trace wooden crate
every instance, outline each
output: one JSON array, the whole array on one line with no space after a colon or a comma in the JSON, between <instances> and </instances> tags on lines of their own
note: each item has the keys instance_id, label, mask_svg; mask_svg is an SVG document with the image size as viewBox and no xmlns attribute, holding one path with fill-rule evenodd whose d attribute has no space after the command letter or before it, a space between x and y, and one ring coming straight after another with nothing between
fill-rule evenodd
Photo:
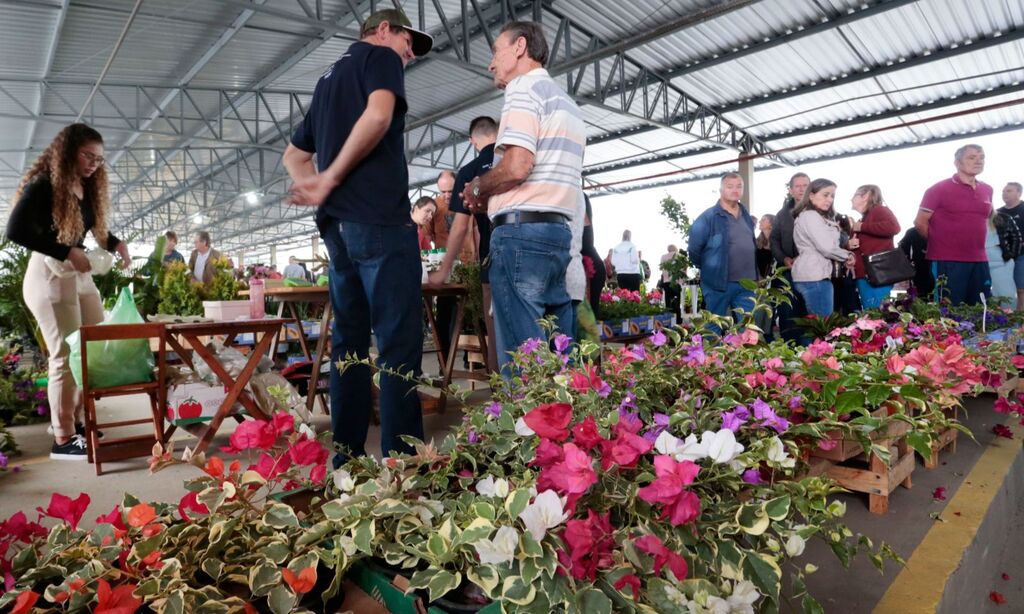
<instances>
[{"instance_id":1,"label":"wooden crate","mask_svg":"<svg viewBox=\"0 0 1024 614\"><path fill-rule=\"evenodd\" d=\"M902 422L894 422L885 434L873 439L876 443L889 449L891 454L890 464L885 463L876 454L867 454L834 464L825 471L839 485L851 491L867 493L869 497L869 509L872 514L887 514L889 496L900 484L908 489L912 487L912 473L916 465L914 454L904 437L910 431L910 425Z\"/></svg>"},{"instance_id":2,"label":"wooden crate","mask_svg":"<svg viewBox=\"0 0 1024 614\"><path fill-rule=\"evenodd\" d=\"M844 439L841 431L830 431L830 437L836 444L834 448L826 450L816 446L810 450L811 457L820 458L836 462L846 461L864 453L863 447L857 439ZM890 433L880 433L871 435L873 440L878 440L892 437L896 433L892 430L907 427L903 430L904 434L910 426L900 423L894 423L890 428ZM882 408L871 412L872 417L881 418L888 415L888 410Z\"/></svg>"}]
</instances>

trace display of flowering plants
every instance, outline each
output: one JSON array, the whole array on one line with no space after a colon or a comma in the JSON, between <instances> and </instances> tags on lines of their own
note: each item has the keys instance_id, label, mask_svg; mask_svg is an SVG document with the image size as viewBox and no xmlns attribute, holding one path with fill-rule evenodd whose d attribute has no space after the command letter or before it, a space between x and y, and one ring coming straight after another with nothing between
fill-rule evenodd
<instances>
[{"instance_id":1,"label":"display of flowering plants","mask_svg":"<svg viewBox=\"0 0 1024 614\"><path fill-rule=\"evenodd\" d=\"M225 452L247 454L250 459L226 462L220 457L186 453L182 459L174 459L173 451L155 447L151 465L154 472L171 465L191 464L200 474L185 483L185 493L176 504L142 502L128 494L112 511L96 518L96 527L87 531L79 526L91 500L85 493L73 498L54 493L47 509L38 508L35 521L21 512L4 521L0 535L0 568L5 576L0 609L11 606L20 613L33 606L48 611L134 612L142 606L161 612L251 612L253 603L276 613L302 611L301 605L320 611L339 591L341 576L333 572L348 567L342 550L326 551L320 543L322 534L310 530L306 517L317 513L298 511L272 495L302 487L320 488L326 476L328 449L306 425L298 425L292 416L281 411L270 421L247 420L236 429ZM47 519L60 521L49 529L42 525Z\"/></svg>"},{"instance_id":2,"label":"display of flowering plants","mask_svg":"<svg viewBox=\"0 0 1024 614\"><path fill-rule=\"evenodd\" d=\"M49 405L45 388L37 388L35 381L46 374L33 370L24 358L21 345L11 339L0 339L0 452L13 453L18 451L14 440L4 427L45 421L49 419Z\"/></svg>"},{"instance_id":3,"label":"display of flowering plants","mask_svg":"<svg viewBox=\"0 0 1024 614\"><path fill-rule=\"evenodd\" d=\"M621 288L602 292L600 299L600 312L602 320L619 320L634 317L654 315L664 312L662 304L663 296L660 290L651 290L647 292L632 291Z\"/></svg>"}]
</instances>

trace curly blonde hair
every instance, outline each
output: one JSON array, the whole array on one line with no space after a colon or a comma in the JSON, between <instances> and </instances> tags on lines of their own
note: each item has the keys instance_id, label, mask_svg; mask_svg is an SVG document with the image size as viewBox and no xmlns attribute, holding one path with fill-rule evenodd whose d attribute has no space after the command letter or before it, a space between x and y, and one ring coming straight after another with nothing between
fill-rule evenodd
<instances>
[{"instance_id":1,"label":"curly blonde hair","mask_svg":"<svg viewBox=\"0 0 1024 614\"><path fill-rule=\"evenodd\" d=\"M81 210L73 190L76 177L77 156L82 146L91 143L103 144L103 139L99 132L84 123L76 123L64 127L23 176L15 195L15 202L19 199L25 187L33 180L41 176L49 180L53 189L53 227L57 230L59 243L74 246L84 237L86 231ZM94 210L95 222L91 230L98 243L103 247L107 248L109 199L108 194L108 177L105 167L100 165L90 177L81 179L84 198L91 202Z\"/></svg>"}]
</instances>

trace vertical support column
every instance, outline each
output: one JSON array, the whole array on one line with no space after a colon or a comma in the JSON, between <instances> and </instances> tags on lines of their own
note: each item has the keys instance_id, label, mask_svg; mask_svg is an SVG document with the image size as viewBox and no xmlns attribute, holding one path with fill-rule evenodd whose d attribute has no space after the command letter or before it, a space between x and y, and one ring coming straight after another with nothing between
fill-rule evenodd
<instances>
[{"instance_id":1,"label":"vertical support column","mask_svg":"<svg viewBox=\"0 0 1024 614\"><path fill-rule=\"evenodd\" d=\"M753 210L753 204L752 199L754 180L754 159L744 159L742 156L746 155L746 152L742 152L738 162L739 167L738 172L742 178L744 183L744 190L741 201L747 206L748 210Z\"/></svg>"},{"instance_id":2,"label":"vertical support column","mask_svg":"<svg viewBox=\"0 0 1024 614\"><path fill-rule=\"evenodd\" d=\"M245 253L244 251L240 251L238 255L237 267L239 268L243 268L244 270L245 264Z\"/></svg>"},{"instance_id":3,"label":"vertical support column","mask_svg":"<svg viewBox=\"0 0 1024 614\"><path fill-rule=\"evenodd\" d=\"M272 244L270 247L270 266L277 266L277 246Z\"/></svg>"},{"instance_id":4,"label":"vertical support column","mask_svg":"<svg viewBox=\"0 0 1024 614\"><path fill-rule=\"evenodd\" d=\"M319 252L319 235L313 235L311 241L311 257L315 260Z\"/></svg>"}]
</instances>

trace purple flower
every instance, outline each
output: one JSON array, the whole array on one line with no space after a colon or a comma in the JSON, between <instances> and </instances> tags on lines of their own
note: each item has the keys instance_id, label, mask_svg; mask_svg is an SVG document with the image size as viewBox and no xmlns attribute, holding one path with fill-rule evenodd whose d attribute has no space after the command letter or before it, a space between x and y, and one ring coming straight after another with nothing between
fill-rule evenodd
<instances>
[{"instance_id":1,"label":"purple flower","mask_svg":"<svg viewBox=\"0 0 1024 614\"><path fill-rule=\"evenodd\" d=\"M501 403L493 402L483 409L487 414L495 418L497 418L501 415L502 409Z\"/></svg>"},{"instance_id":2,"label":"purple flower","mask_svg":"<svg viewBox=\"0 0 1024 614\"><path fill-rule=\"evenodd\" d=\"M630 412L623 409L619 409L619 418L621 423L631 425L630 430L634 432L638 430L642 427L642 422L638 413Z\"/></svg>"},{"instance_id":3,"label":"purple flower","mask_svg":"<svg viewBox=\"0 0 1024 614\"><path fill-rule=\"evenodd\" d=\"M643 436L649 442L654 443L659 435L669 427L670 419L667 414L656 412L653 417L654 426L647 431Z\"/></svg>"},{"instance_id":4,"label":"purple flower","mask_svg":"<svg viewBox=\"0 0 1024 614\"><path fill-rule=\"evenodd\" d=\"M35 397L36 400L46 400L48 397L47 391L45 389L41 389L36 392Z\"/></svg>"},{"instance_id":5,"label":"purple flower","mask_svg":"<svg viewBox=\"0 0 1024 614\"><path fill-rule=\"evenodd\" d=\"M41 404L36 406L36 411L39 416L44 416L48 414L48 408L45 404Z\"/></svg>"},{"instance_id":6,"label":"purple flower","mask_svg":"<svg viewBox=\"0 0 1024 614\"><path fill-rule=\"evenodd\" d=\"M755 419L760 421L760 427L769 427L781 433L788 429L789 425L787 420L777 415L773 409L765 402L758 397L751 406L754 412Z\"/></svg>"},{"instance_id":7,"label":"purple flower","mask_svg":"<svg viewBox=\"0 0 1024 614\"><path fill-rule=\"evenodd\" d=\"M469 443L474 444L479 443L479 437L475 431L476 430L468 430L468 439Z\"/></svg>"},{"instance_id":8,"label":"purple flower","mask_svg":"<svg viewBox=\"0 0 1024 614\"><path fill-rule=\"evenodd\" d=\"M702 336L696 334L693 338L694 344L683 347L687 352L686 361L691 364L703 365L706 361L706 355L704 351Z\"/></svg>"},{"instance_id":9,"label":"purple flower","mask_svg":"<svg viewBox=\"0 0 1024 614\"><path fill-rule=\"evenodd\" d=\"M730 430L734 432L738 432L739 428L745 424L750 417L750 413L745 406L738 406L732 411L722 413L722 427Z\"/></svg>"},{"instance_id":10,"label":"purple flower","mask_svg":"<svg viewBox=\"0 0 1024 614\"><path fill-rule=\"evenodd\" d=\"M631 392L627 392L620 403L619 409L621 413L627 409L637 409L636 400L636 396Z\"/></svg>"},{"instance_id":11,"label":"purple flower","mask_svg":"<svg viewBox=\"0 0 1024 614\"><path fill-rule=\"evenodd\" d=\"M788 407L791 409L796 409L800 406L802 402L802 398L798 395L791 398L788 403Z\"/></svg>"},{"instance_id":12,"label":"purple flower","mask_svg":"<svg viewBox=\"0 0 1024 614\"><path fill-rule=\"evenodd\" d=\"M657 330L650 338L651 342L654 346L659 347L664 346L667 342L667 337L661 330Z\"/></svg>"},{"instance_id":13,"label":"purple flower","mask_svg":"<svg viewBox=\"0 0 1024 614\"><path fill-rule=\"evenodd\" d=\"M645 348L641 345L633 345L630 349L631 354L638 360L646 360L647 356Z\"/></svg>"},{"instance_id":14,"label":"purple flower","mask_svg":"<svg viewBox=\"0 0 1024 614\"><path fill-rule=\"evenodd\" d=\"M24 401L28 400L30 396L28 392L22 391L20 391L16 393L16 397L18 401Z\"/></svg>"},{"instance_id":15,"label":"purple flower","mask_svg":"<svg viewBox=\"0 0 1024 614\"><path fill-rule=\"evenodd\" d=\"M759 470L755 469L747 469L742 475L743 481L749 484L754 485L761 485L765 483L761 478Z\"/></svg>"},{"instance_id":16,"label":"purple flower","mask_svg":"<svg viewBox=\"0 0 1024 614\"><path fill-rule=\"evenodd\" d=\"M520 349L520 352L529 354L536 352L539 348L541 344L540 339L536 338L531 338L523 342L519 349Z\"/></svg>"},{"instance_id":17,"label":"purple flower","mask_svg":"<svg viewBox=\"0 0 1024 614\"><path fill-rule=\"evenodd\" d=\"M6 468L8 465L9 460L7 456L0 452L0 468Z\"/></svg>"},{"instance_id":18,"label":"purple flower","mask_svg":"<svg viewBox=\"0 0 1024 614\"><path fill-rule=\"evenodd\" d=\"M606 382L602 381L602 385L597 391L598 396L601 398L606 398L610 395L611 391L611 386Z\"/></svg>"},{"instance_id":19,"label":"purple flower","mask_svg":"<svg viewBox=\"0 0 1024 614\"><path fill-rule=\"evenodd\" d=\"M564 353L569 347L572 341L570 337L564 334L559 334L554 337L554 344L555 350L559 353Z\"/></svg>"},{"instance_id":20,"label":"purple flower","mask_svg":"<svg viewBox=\"0 0 1024 614\"><path fill-rule=\"evenodd\" d=\"M14 473L18 473L22 470L22 466L20 465L19 465L12 467L11 470Z\"/></svg>"}]
</instances>

